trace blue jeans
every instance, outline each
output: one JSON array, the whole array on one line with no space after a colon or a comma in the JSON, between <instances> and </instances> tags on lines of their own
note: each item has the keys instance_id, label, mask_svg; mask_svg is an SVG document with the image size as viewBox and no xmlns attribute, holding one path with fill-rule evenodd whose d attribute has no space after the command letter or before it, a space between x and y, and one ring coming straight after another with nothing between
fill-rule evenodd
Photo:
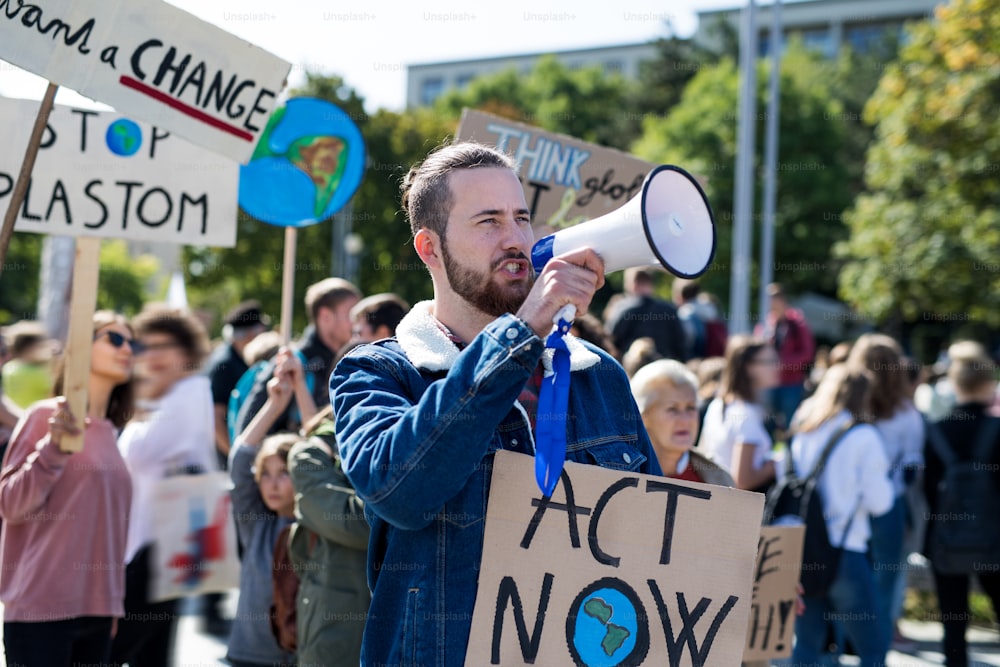
<instances>
[{"instance_id":1,"label":"blue jeans","mask_svg":"<svg viewBox=\"0 0 1000 667\"><path fill-rule=\"evenodd\" d=\"M828 624L832 620L841 627L859 655L861 667L884 667L888 645L882 641L880 623L876 622L876 597L874 572L864 553L844 551L841 558L837 576L825 597L805 597L805 613L796 619L796 643L793 651L792 662L795 667L809 667L829 664L830 656L824 653Z\"/></svg>"},{"instance_id":2,"label":"blue jeans","mask_svg":"<svg viewBox=\"0 0 1000 667\"><path fill-rule=\"evenodd\" d=\"M802 383L787 385L781 385L770 390L768 400L772 415L778 428L787 429L796 410L801 402L804 390Z\"/></svg>"},{"instance_id":3,"label":"blue jeans","mask_svg":"<svg viewBox=\"0 0 1000 667\"><path fill-rule=\"evenodd\" d=\"M904 576L906 565L906 557L903 547L907 508L905 495L900 495L896 499L892 508L886 513L880 516L871 518L871 535L870 546L875 574L875 586L878 596L876 610L883 641L887 647L891 645L897 612L894 602L897 598L899 581Z\"/></svg>"}]
</instances>

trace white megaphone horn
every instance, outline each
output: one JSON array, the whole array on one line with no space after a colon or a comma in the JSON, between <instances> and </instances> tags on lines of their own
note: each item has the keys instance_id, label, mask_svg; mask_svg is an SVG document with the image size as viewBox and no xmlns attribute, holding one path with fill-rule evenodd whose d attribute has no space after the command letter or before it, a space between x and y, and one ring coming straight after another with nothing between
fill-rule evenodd
<instances>
[{"instance_id":1,"label":"white megaphone horn","mask_svg":"<svg viewBox=\"0 0 1000 667\"><path fill-rule=\"evenodd\" d=\"M694 178L681 168L670 165L661 165L652 170L645 178L640 193L617 210L542 238L533 247L531 257L534 270L538 273L552 257L589 246L603 258L606 274L627 268L659 264L678 277L695 278L706 271L713 257L716 243L714 218L705 194Z\"/></svg>"}]
</instances>

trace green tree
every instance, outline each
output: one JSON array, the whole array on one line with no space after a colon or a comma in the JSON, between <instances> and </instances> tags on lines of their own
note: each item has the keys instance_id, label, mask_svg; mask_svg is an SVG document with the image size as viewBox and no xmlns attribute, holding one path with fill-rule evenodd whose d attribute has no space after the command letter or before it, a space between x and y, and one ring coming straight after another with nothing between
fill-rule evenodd
<instances>
[{"instance_id":1,"label":"green tree","mask_svg":"<svg viewBox=\"0 0 1000 667\"><path fill-rule=\"evenodd\" d=\"M844 166L844 108L831 89L835 64L805 50L799 43L792 42L782 61L779 136L778 193L775 226L775 279L790 285L793 290L835 293L835 274L830 257L830 246L847 235L839 215L850 202L848 173ZM706 191L717 223L717 247L713 268L701 279L706 289L720 295L728 294L732 228L738 97L738 73L733 60L725 58L717 64L700 69L684 90L681 100L666 117L650 116L644 120L644 135L633 145L633 153L652 161L674 163L705 179ZM758 64L756 172L758 176L756 201L759 210L762 199L763 142L766 113L768 64ZM755 245L760 237L760 214L755 214ZM751 275L758 275L755 250Z\"/></svg>"},{"instance_id":2,"label":"green tree","mask_svg":"<svg viewBox=\"0 0 1000 667\"><path fill-rule=\"evenodd\" d=\"M39 290L39 274L43 235L30 233L15 232L12 236L0 281L0 320L5 324L24 319L36 319Z\"/></svg>"},{"instance_id":3,"label":"green tree","mask_svg":"<svg viewBox=\"0 0 1000 667\"><path fill-rule=\"evenodd\" d=\"M684 89L699 70L718 64L726 56L734 61L738 60L739 52L738 34L729 22L719 17L705 29L712 47L708 47L691 39L683 39L674 35L671 23L666 23L669 36L656 40L657 56L654 60L640 63L638 80L629 85L619 127L620 134L629 141L623 145L628 146L643 133L642 120L648 117L664 117L680 102Z\"/></svg>"},{"instance_id":4,"label":"green tree","mask_svg":"<svg viewBox=\"0 0 1000 667\"><path fill-rule=\"evenodd\" d=\"M996 0L956 0L937 9L937 20L914 24L898 61L887 69L865 111L865 119L874 125L876 139L868 153L865 180L868 190L845 215L851 237L837 249L846 264L840 278L841 296L874 318L913 323L921 319L1000 324L1000 183L995 176L1000 167L1000 122L995 111L1000 107L1000 3Z\"/></svg>"},{"instance_id":5,"label":"green tree","mask_svg":"<svg viewBox=\"0 0 1000 667\"><path fill-rule=\"evenodd\" d=\"M97 307L116 311L128 315L136 314L150 297L151 282L159 269L159 261L151 255L130 256L126 242L122 240L104 240L101 244ZM0 283L0 318L5 323L26 319L36 319L40 285L41 253L45 236L31 233L15 233L12 239L6 264ZM163 298L157 285L152 291L156 298Z\"/></svg>"},{"instance_id":6,"label":"green tree","mask_svg":"<svg viewBox=\"0 0 1000 667\"><path fill-rule=\"evenodd\" d=\"M625 107L627 84L620 75L609 75L597 66L571 70L551 55L541 59L529 74L521 75L512 69L474 79L467 88L448 92L436 101L435 110L457 121L464 107L479 109L555 132L563 133L583 140L623 149L627 147L629 138L620 134L622 111Z\"/></svg>"},{"instance_id":7,"label":"green tree","mask_svg":"<svg viewBox=\"0 0 1000 667\"><path fill-rule=\"evenodd\" d=\"M150 284L159 269L159 261L151 255L130 256L127 243L123 240L106 240L101 243L100 254L100 271L98 279L98 288L97 309L109 309L130 316L139 312L145 302L149 300ZM162 290L157 286L152 291L156 298L162 298Z\"/></svg>"}]
</instances>

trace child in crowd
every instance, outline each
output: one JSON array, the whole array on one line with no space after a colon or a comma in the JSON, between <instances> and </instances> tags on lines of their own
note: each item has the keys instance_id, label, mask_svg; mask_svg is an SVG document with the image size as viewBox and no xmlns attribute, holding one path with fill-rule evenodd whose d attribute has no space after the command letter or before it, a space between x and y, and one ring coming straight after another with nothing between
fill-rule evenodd
<instances>
[{"instance_id":1,"label":"child in crowd","mask_svg":"<svg viewBox=\"0 0 1000 667\"><path fill-rule=\"evenodd\" d=\"M300 667L323 665L330 667L346 667L360 665L362 636L371 596L367 585L366 564L369 527L364 515L364 503L357 495L342 469L334 432L331 407L327 406L308 426L307 437L296 443L289 454L289 469L295 491L297 525L292 530L289 551L300 579L296 607L297 651Z\"/></svg>"},{"instance_id":2,"label":"child in crowd","mask_svg":"<svg viewBox=\"0 0 1000 667\"><path fill-rule=\"evenodd\" d=\"M248 667L295 664L295 656L279 646L271 631L270 608L273 601L272 572L275 545L279 536L294 518L295 495L287 467L289 450L299 439L296 434L283 433L264 438L270 428L283 413L294 395L301 395L306 380L296 354L284 350L279 353L274 377L267 384L267 400L237 439L230 453L229 468L234 485L232 496L238 534L243 551L238 605L228 644L227 659L235 667ZM299 402L299 410L310 417L315 408Z\"/></svg>"}]
</instances>

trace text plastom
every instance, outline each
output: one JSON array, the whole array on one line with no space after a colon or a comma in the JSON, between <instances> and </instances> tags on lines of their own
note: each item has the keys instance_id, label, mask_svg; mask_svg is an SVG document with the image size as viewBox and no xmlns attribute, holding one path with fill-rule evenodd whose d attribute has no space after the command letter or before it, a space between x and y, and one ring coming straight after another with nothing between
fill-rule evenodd
<instances>
[{"instance_id":1,"label":"text plastom","mask_svg":"<svg viewBox=\"0 0 1000 667\"><path fill-rule=\"evenodd\" d=\"M126 0L108 1L53 0L40 5L0 1L0 58L13 64L171 132L244 164L250 157L291 67L287 62L177 8L159 0Z\"/></svg>"},{"instance_id":2,"label":"text plastom","mask_svg":"<svg viewBox=\"0 0 1000 667\"><path fill-rule=\"evenodd\" d=\"M62 235L87 236L211 246L234 246L236 238L237 198L239 166L230 159L197 146L165 130L134 121L114 112L102 112L55 106L44 133L26 197L19 210L15 231ZM30 132L36 102L0 99L0 144L13 150L0 151L0 208L6 208L18 174L23 147Z\"/></svg>"}]
</instances>

